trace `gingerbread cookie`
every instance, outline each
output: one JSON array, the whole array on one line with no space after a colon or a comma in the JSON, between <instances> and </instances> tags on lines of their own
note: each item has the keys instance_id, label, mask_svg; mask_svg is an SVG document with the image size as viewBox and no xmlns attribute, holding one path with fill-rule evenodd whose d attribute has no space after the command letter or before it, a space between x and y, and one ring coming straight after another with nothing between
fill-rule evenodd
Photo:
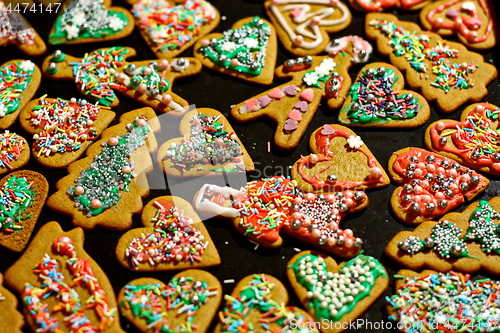
<instances>
[{"instance_id":1,"label":"gingerbread cookie","mask_svg":"<svg viewBox=\"0 0 500 333\"><path fill-rule=\"evenodd\" d=\"M84 153L86 149L114 119L115 113L104 107L90 103L85 100L73 98L69 101L58 98L57 99L44 97L30 101L21 112L19 119L21 125L24 130L33 136L34 142L32 146L33 157L42 165L51 168L64 168L76 160Z\"/></svg>"},{"instance_id":2,"label":"gingerbread cookie","mask_svg":"<svg viewBox=\"0 0 500 333\"><path fill-rule=\"evenodd\" d=\"M351 14L347 6L338 0L334 1L326 0L267 0L264 5L267 13L276 28L278 36L283 46L292 54L298 56L314 55L318 54L324 50L330 39L328 34L338 32L346 28L351 22Z\"/></svg>"},{"instance_id":3,"label":"gingerbread cookie","mask_svg":"<svg viewBox=\"0 0 500 333\"><path fill-rule=\"evenodd\" d=\"M486 278L473 280L467 275L463 275L452 271L441 273L429 270L425 270L420 273L409 270L400 270L395 277L395 293L387 299L387 311L392 319L398 322L397 326L401 332L413 332L415 327L418 327L420 332L460 332L464 331L485 332L493 332L498 330L498 322L495 315L500 309L498 302L500 295L500 282Z\"/></svg>"},{"instance_id":4,"label":"gingerbread cookie","mask_svg":"<svg viewBox=\"0 0 500 333\"><path fill-rule=\"evenodd\" d=\"M121 231L129 229L132 224L132 214L138 214L142 209L142 198L149 194L149 187L146 175L153 168L150 154L156 150L157 146L153 131L158 131L161 126L153 110L149 108L142 108L123 114L120 118L120 123L105 130L102 134L102 138L87 149L85 158L71 163L68 167L69 175L58 181L56 185L57 192L50 196L47 202L49 208L60 213L71 216L74 225L87 229L92 229L98 226Z\"/></svg>"},{"instance_id":5,"label":"gingerbread cookie","mask_svg":"<svg viewBox=\"0 0 500 333\"><path fill-rule=\"evenodd\" d=\"M443 36L450 36L457 35L458 39L469 48L480 50L488 49L496 45L498 30L494 9L491 1L487 0L441 0L432 2L423 9L420 14L420 20L424 28L428 30L433 31Z\"/></svg>"},{"instance_id":6,"label":"gingerbread cookie","mask_svg":"<svg viewBox=\"0 0 500 333\"><path fill-rule=\"evenodd\" d=\"M359 11L368 12L377 12L384 11L392 7L396 7L403 10L416 10L422 8L432 0L348 0L351 7Z\"/></svg>"},{"instance_id":7,"label":"gingerbread cookie","mask_svg":"<svg viewBox=\"0 0 500 333\"><path fill-rule=\"evenodd\" d=\"M82 229L77 228L65 233L57 222L49 222L41 228L19 260L6 271L5 276L6 284L21 296L26 322L33 331L74 332L78 331L85 332L124 333L119 324L119 318L116 301L112 286L105 274L93 259L84 251L83 244L84 234Z\"/></svg>"},{"instance_id":8,"label":"gingerbread cookie","mask_svg":"<svg viewBox=\"0 0 500 333\"><path fill-rule=\"evenodd\" d=\"M131 322L142 332L148 333L159 332L206 332L212 320L216 313L222 299L222 287L216 277L209 273L201 270L192 269L178 273L166 284L157 279L149 278L139 278L130 282L119 292L118 299L121 314Z\"/></svg>"},{"instance_id":9,"label":"gingerbread cookie","mask_svg":"<svg viewBox=\"0 0 500 333\"><path fill-rule=\"evenodd\" d=\"M357 64L358 63L366 63L373 52L373 48L371 44L366 40L356 35L350 35L334 39L325 47L325 51L332 57L334 57L341 52L348 53L352 56L352 61Z\"/></svg>"},{"instance_id":10,"label":"gingerbread cookie","mask_svg":"<svg viewBox=\"0 0 500 333\"><path fill-rule=\"evenodd\" d=\"M26 105L36 92L41 80L41 73L37 66L29 60L12 60L0 66L0 129L7 129L15 122L22 108Z\"/></svg>"},{"instance_id":11,"label":"gingerbread cookie","mask_svg":"<svg viewBox=\"0 0 500 333\"><path fill-rule=\"evenodd\" d=\"M137 271L155 271L176 270L188 268L199 268L219 265L221 261L217 250L201 220L188 202L181 198L172 196L163 196L151 200L144 208L142 212L142 223L144 227L130 230L119 239L116 249L116 256L120 264L127 269Z\"/></svg>"},{"instance_id":12,"label":"gingerbread cookie","mask_svg":"<svg viewBox=\"0 0 500 333\"><path fill-rule=\"evenodd\" d=\"M457 207L467 200L472 200L489 186L489 180L481 175L449 158L420 148L409 147L394 152L389 161L389 173L394 181L401 185L393 193L391 199L391 207L397 218L406 223L416 224L439 217Z\"/></svg>"},{"instance_id":13,"label":"gingerbread cookie","mask_svg":"<svg viewBox=\"0 0 500 333\"><path fill-rule=\"evenodd\" d=\"M32 57L39 56L46 52L46 45L42 38L38 34L19 12L19 4L9 3L6 6L3 0L0 3L0 47L13 44L25 54Z\"/></svg>"},{"instance_id":14,"label":"gingerbread cookie","mask_svg":"<svg viewBox=\"0 0 500 333\"><path fill-rule=\"evenodd\" d=\"M24 325L24 320L22 314L17 311L18 300L12 293L3 286L3 276L0 272L0 310L2 314L0 321L0 333L20 333L23 331L21 329Z\"/></svg>"},{"instance_id":15,"label":"gingerbread cookie","mask_svg":"<svg viewBox=\"0 0 500 333\"><path fill-rule=\"evenodd\" d=\"M340 125L325 125L312 133L309 144L312 155L303 156L293 164L291 176L297 182L297 186L305 192L323 192L328 193L346 190L359 190L387 186L390 182L389 178L380 164L359 136L348 128Z\"/></svg>"},{"instance_id":16,"label":"gingerbread cookie","mask_svg":"<svg viewBox=\"0 0 500 333\"><path fill-rule=\"evenodd\" d=\"M245 277L238 283L231 294L225 296L226 302L223 309L219 314L219 321L213 333L232 332L240 332L240 329L247 330L253 327L256 331L285 332L300 331L304 330L310 333L319 333L312 318L303 310L299 308L291 306L285 306L288 301L288 292L284 285L277 279L267 274L253 274Z\"/></svg>"},{"instance_id":17,"label":"gingerbread cookie","mask_svg":"<svg viewBox=\"0 0 500 333\"><path fill-rule=\"evenodd\" d=\"M346 214L356 212L368 206L368 199L364 192L345 191L327 195L299 192L296 187L296 182L280 176L250 182L239 191L230 187L221 187L214 185L205 185L195 196L194 205L196 209L202 212L229 218L237 231L255 243L268 247L278 247L282 245L283 240L280 234L281 231L304 242L318 247L325 251L347 258L351 258L360 252L363 243L360 238L355 238L351 229L340 230L339 225L341 220Z\"/></svg>"},{"instance_id":18,"label":"gingerbread cookie","mask_svg":"<svg viewBox=\"0 0 500 333\"><path fill-rule=\"evenodd\" d=\"M190 104L172 91L174 79L195 75L201 71L201 64L196 58L178 58L167 60L149 60L134 62L126 62L127 58L134 56L136 52L133 48L115 46L108 48L98 49L87 54L82 58L76 58L58 51L44 60L43 65L44 75L52 79L74 81L78 89L85 97L96 101L105 106L116 107L119 102L114 90L138 102L151 107L160 112L167 112L174 111L173 114L182 114Z\"/></svg>"},{"instance_id":19,"label":"gingerbread cookie","mask_svg":"<svg viewBox=\"0 0 500 333\"><path fill-rule=\"evenodd\" d=\"M19 169L26 165L30 157L30 153L29 146L26 140L22 137L7 130L3 133L0 133L0 176L8 172Z\"/></svg>"},{"instance_id":20,"label":"gingerbread cookie","mask_svg":"<svg viewBox=\"0 0 500 333\"><path fill-rule=\"evenodd\" d=\"M149 46L158 58L171 58L176 56L183 52L193 45L197 40L210 32L219 24L220 19L220 15L217 9L207 1L203 0L186 0L176 3L179 1L159 0L126 0L133 5L132 12L136 19L136 23L140 32Z\"/></svg>"},{"instance_id":21,"label":"gingerbread cookie","mask_svg":"<svg viewBox=\"0 0 500 333\"><path fill-rule=\"evenodd\" d=\"M333 324L322 328L322 333L331 333L340 332L347 328L349 323L354 321L382 295L388 285L388 276L386 270L377 259L364 255L359 255L347 262L337 264L333 258L317 252L304 251L295 255L288 263L287 275L292 288L303 305L311 314L317 322L325 322Z\"/></svg>"},{"instance_id":22,"label":"gingerbread cookie","mask_svg":"<svg viewBox=\"0 0 500 333\"><path fill-rule=\"evenodd\" d=\"M479 171L495 176L500 176L500 135L498 132L498 116L500 110L497 106L487 103L479 103L468 106L462 113L459 121L448 119L443 119L435 122L428 127L425 134L425 143L428 149L439 153L445 156L455 159L461 163Z\"/></svg>"},{"instance_id":23,"label":"gingerbread cookie","mask_svg":"<svg viewBox=\"0 0 500 333\"><path fill-rule=\"evenodd\" d=\"M413 89L420 89L424 97L430 102L435 101L439 109L445 113L450 113L469 101L477 102L486 96L487 92L486 86L496 77L497 73L495 66L484 62L482 55L469 51L461 44L444 40L435 33L422 31L415 23L400 21L393 15L387 14L371 13L366 16L366 24L365 29L368 37L377 41L377 47L382 55L389 56L392 64L405 73L407 84Z\"/></svg>"},{"instance_id":24,"label":"gingerbread cookie","mask_svg":"<svg viewBox=\"0 0 500 333\"><path fill-rule=\"evenodd\" d=\"M49 43L53 45L62 44L76 44L115 40L129 36L132 32L134 28L134 18L126 9L119 7L111 7L111 0L103 0L99 1L89 0L68 0L64 3L60 14L57 18L48 36Z\"/></svg>"},{"instance_id":25,"label":"gingerbread cookie","mask_svg":"<svg viewBox=\"0 0 500 333\"><path fill-rule=\"evenodd\" d=\"M473 203L461 213L450 213L446 215L438 222L427 221L421 224L413 231L403 231L397 234L386 247L385 251L388 256L406 267L413 269L419 269L425 266L443 272L454 270L466 273L471 273L484 269L494 274L500 274L500 235L497 227L500 220L500 197L496 197L488 201L482 201Z\"/></svg>"},{"instance_id":26,"label":"gingerbread cookie","mask_svg":"<svg viewBox=\"0 0 500 333\"><path fill-rule=\"evenodd\" d=\"M232 107L231 114L234 119L241 122L248 122L262 117L266 117L277 123L277 128L274 138L274 142L277 147L288 150L295 148L298 144L315 114L323 97L327 100L330 108L339 108L348 92L351 80L346 70L351 66L351 57L345 53L339 53L336 57L332 58L328 56L308 56L304 58L290 59L276 69L275 77L291 79L287 83L280 85Z\"/></svg>"},{"instance_id":27,"label":"gingerbread cookie","mask_svg":"<svg viewBox=\"0 0 500 333\"><path fill-rule=\"evenodd\" d=\"M213 33L196 42L194 48L194 56L200 60L203 66L233 77L247 81L265 85L271 84L273 80L277 51L277 42L276 33L273 26L267 21L257 16L243 19L234 24L233 28L222 33Z\"/></svg>"},{"instance_id":28,"label":"gingerbread cookie","mask_svg":"<svg viewBox=\"0 0 500 333\"><path fill-rule=\"evenodd\" d=\"M223 114L216 110L207 108L200 108L188 112L182 119L179 127L182 137L171 139L162 144L157 155L157 159L164 172L169 176L188 176L192 177L210 175L219 175L224 172L239 173L244 173L255 169L253 162L244 146Z\"/></svg>"},{"instance_id":29,"label":"gingerbread cookie","mask_svg":"<svg viewBox=\"0 0 500 333\"><path fill-rule=\"evenodd\" d=\"M338 122L342 124L354 127L375 127L398 128L408 128L417 127L425 123L428 119L430 115L430 109L426 100L419 94L412 91L404 90L404 79L401 72L391 65L377 62L367 65L361 70L352 86L342 107L339 112Z\"/></svg>"},{"instance_id":30,"label":"gingerbread cookie","mask_svg":"<svg viewBox=\"0 0 500 333\"><path fill-rule=\"evenodd\" d=\"M0 205L2 208L0 212L0 245L12 251L19 252L23 250L28 242L47 198L49 187L48 183L44 176L36 172L28 170L14 171L0 180Z\"/></svg>"}]
</instances>

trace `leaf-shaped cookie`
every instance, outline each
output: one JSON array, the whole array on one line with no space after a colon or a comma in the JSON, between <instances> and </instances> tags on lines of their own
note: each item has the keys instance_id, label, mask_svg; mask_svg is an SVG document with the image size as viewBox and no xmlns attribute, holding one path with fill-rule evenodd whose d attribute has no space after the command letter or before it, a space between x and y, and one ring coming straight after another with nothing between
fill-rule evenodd
<instances>
[{"instance_id":1,"label":"leaf-shaped cookie","mask_svg":"<svg viewBox=\"0 0 500 333\"><path fill-rule=\"evenodd\" d=\"M195 176L218 175L224 172L231 172L244 173L248 171L253 171L255 167L251 158L244 146L223 114L214 109L206 108L200 108L188 112L181 121L179 127L182 137L171 139L162 144L157 155L158 162L166 174L170 176Z\"/></svg>"},{"instance_id":2,"label":"leaf-shaped cookie","mask_svg":"<svg viewBox=\"0 0 500 333\"><path fill-rule=\"evenodd\" d=\"M102 134L102 138L87 149L85 158L71 163L68 168L69 175L58 181L56 185L57 192L50 196L47 202L48 207L63 214L71 216L74 225L89 229L100 226L114 230L127 230L132 224L132 215L140 212L143 206L141 198L146 196L150 192L146 174L153 169L150 153L156 150L157 144L153 131L159 131L160 125L153 110L149 108L142 108L123 114L120 118L120 123L105 130Z\"/></svg>"},{"instance_id":3,"label":"leaf-shaped cookie","mask_svg":"<svg viewBox=\"0 0 500 333\"><path fill-rule=\"evenodd\" d=\"M0 310L2 314L0 318L0 333L22 333L21 328L23 327L24 323L22 314L17 311L18 300L12 293L3 286L3 276L0 272Z\"/></svg>"},{"instance_id":4,"label":"leaf-shaped cookie","mask_svg":"<svg viewBox=\"0 0 500 333\"><path fill-rule=\"evenodd\" d=\"M425 29L436 32L443 36L451 36L456 35L459 40L469 48L480 50L488 49L496 45L498 30L498 26L493 5L490 0L439 0L431 3L420 11L420 21Z\"/></svg>"},{"instance_id":5,"label":"leaf-shaped cookie","mask_svg":"<svg viewBox=\"0 0 500 333\"><path fill-rule=\"evenodd\" d=\"M72 332L76 329L89 332L118 333L124 332L120 327L116 301L112 285L101 268L97 264L85 251L83 247L84 234L82 229L77 228L65 233L57 222L49 222L41 228L19 260L10 267L5 274L5 284L18 293L23 301L23 306L26 322L34 332L49 329L55 332Z\"/></svg>"},{"instance_id":6,"label":"leaf-shaped cookie","mask_svg":"<svg viewBox=\"0 0 500 333\"><path fill-rule=\"evenodd\" d=\"M347 258L351 258L360 252L363 241L359 238L355 238L351 229L339 229L341 219L347 214L359 211L367 206L368 199L364 192L357 192L349 191L339 192L334 195L326 195L300 192L296 188L296 182L281 176L277 176L256 181L252 181L239 191L230 187L221 187L214 185L204 185L196 195L194 201L195 208L202 212L229 218L237 231L253 242L268 247L278 247L282 245L281 231L304 242L318 247L325 251Z\"/></svg>"},{"instance_id":7,"label":"leaf-shaped cookie","mask_svg":"<svg viewBox=\"0 0 500 333\"><path fill-rule=\"evenodd\" d=\"M114 40L129 36L132 32L134 28L134 18L126 9L119 7L111 7L111 0L103 0L99 1L89 0L67 0L64 5L51 30L48 39L50 44L74 44L89 43Z\"/></svg>"},{"instance_id":8,"label":"leaf-shaped cookie","mask_svg":"<svg viewBox=\"0 0 500 333\"><path fill-rule=\"evenodd\" d=\"M364 255L359 255L347 262L339 264L332 258L318 252L304 251L295 255L288 263L287 274L292 288L303 305L311 314L317 322L331 323L322 327L322 332L327 333L342 332L349 323L356 320L364 311L368 309L375 300L382 295L388 285L388 276L386 270L377 259Z\"/></svg>"},{"instance_id":9,"label":"leaf-shaped cookie","mask_svg":"<svg viewBox=\"0 0 500 333\"><path fill-rule=\"evenodd\" d=\"M10 173L0 180L0 245L17 252L22 251L26 246L47 198L49 187L48 183L44 176L36 172L28 170L21 170Z\"/></svg>"},{"instance_id":10,"label":"leaf-shaped cookie","mask_svg":"<svg viewBox=\"0 0 500 333\"><path fill-rule=\"evenodd\" d=\"M240 327L241 330L248 331L252 328L258 331L284 332L306 330L311 333L320 333L315 327L312 318L303 310L299 308L291 306L285 306L288 302L288 292L284 285L277 279L267 274L254 274L246 277L239 281L231 294L225 296L226 302L223 309L219 314L219 321L213 333L229 332L234 330L234 327Z\"/></svg>"},{"instance_id":11,"label":"leaf-shaped cookie","mask_svg":"<svg viewBox=\"0 0 500 333\"><path fill-rule=\"evenodd\" d=\"M7 129L15 122L22 108L26 105L36 92L41 80L41 73L37 66L29 60L21 60L17 59L6 62L0 66L0 129Z\"/></svg>"},{"instance_id":12,"label":"leaf-shaped cookie","mask_svg":"<svg viewBox=\"0 0 500 333\"><path fill-rule=\"evenodd\" d=\"M321 0L267 0L264 5L267 13L276 28L278 36L284 47L291 53L297 56L316 55L323 51L330 40L329 33L335 33L344 29L351 23L351 14L347 5L339 1Z\"/></svg>"},{"instance_id":13,"label":"leaf-shaped cookie","mask_svg":"<svg viewBox=\"0 0 500 333\"><path fill-rule=\"evenodd\" d=\"M472 273L483 269L496 275L500 274L500 236L498 230L500 203L500 197L496 197L488 201L474 202L461 213L448 213L438 222L428 221L421 224L414 231L403 231L396 234L386 247L385 252L388 256L402 265L411 269L419 269L425 266L438 271L445 272L452 270L468 273Z\"/></svg>"},{"instance_id":14,"label":"leaf-shaped cookie","mask_svg":"<svg viewBox=\"0 0 500 333\"><path fill-rule=\"evenodd\" d=\"M104 107L74 98L69 101L58 98L58 99L42 97L29 102L21 112L19 119L21 125L24 130L33 136L34 142L32 146L32 152L35 159L44 166L51 168L64 168L76 160L84 153L86 149L114 119L115 113Z\"/></svg>"},{"instance_id":15,"label":"leaf-shaped cookie","mask_svg":"<svg viewBox=\"0 0 500 333\"><path fill-rule=\"evenodd\" d=\"M8 172L19 169L26 165L29 160L30 156L30 151L29 146L26 140L22 137L7 130L0 134L0 176Z\"/></svg>"},{"instance_id":16,"label":"leaf-shaped cookie","mask_svg":"<svg viewBox=\"0 0 500 333\"><path fill-rule=\"evenodd\" d=\"M194 47L194 56L199 59L204 66L230 76L240 79L260 84L268 85L272 83L273 79L277 52L277 42L276 33L273 26L267 21L259 17L251 17L240 20L233 25L232 29L226 31L222 33L214 33L207 35L204 39L197 41Z\"/></svg>"},{"instance_id":17,"label":"leaf-shaped cookie","mask_svg":"<svg viewBox=\"0 0 500 333\"><path fill-rule=\"evenodd\" d=\"M375 157L357 134L345 126L337 125L325 125L312 133L309 144L312 155L303 156L293 165L291 174L298 187L307 192L335 192L345 190L355 190L382 187L389 184L389 178Z\"/></svg>"},{"instance_id":18,"label":"leaf-shaped cookie","mask_svg":"<svg viewBox=\"0 0 500 333\"><path fill-rule=\"evenodd\" d=\"M220 19L220 15L217 9L207 1L203 0L185 0L180 3L175 3L178 1L162 0L126 0L133 5L132 12L136 19L136 23L140 32L149 46L158 58L169 58L174 57L183 52L190 47L200 38L212 31L219 23Z\"/></svg>"},{"instance_id":19,"label":"leaf-shaped cookie","mask_svg":"<svg viewBox=\"0 0 500 333\"><path fill-rule=\"evenodd\" d=\"M116 249L116 256L119 263L127 269L139 271L155 271L176 270L188 268L199 268L220 265L220 258L216 248L209 235L203 223L189 203L181 198L172 196L163 196L151 200L144 208L142 212L142 223L144 227L130 230L120 237Z\"/></svg>"},{"instance_id":20,"label":"leaf-shaped cookie","mask_svg":"<svg viewBox=\"0 0 500 333\"><path fill-rule=\"evenodd\" d=\"M426 122L430 115L430 109L426 100L419 94L412 91L404 90L404 79L400 71L391 64L377 62L369 64L362 68L350 89L346 99L342 107L339 112L339 123L353 127L375 127L398 128L408 128L420 126Z\"/></svg>"},{"instance_id":21,"label":"leaf-shaped cookie","mask_svg":"<svg viewBox=\"0 0 500 333\"><path fill-rule=\"evenodd\" d=\"M497 106L487 103L477 103L467 107L462 113L459 121L448 119L442 119L431 124L426 130L424 139L427 148L448 157L455 159L461 163L479 171L495 176L500 176L500 135L498 131L498 116L500 110Z\"/></svg>"},{"instance_id":22,"label":"leaf-shaped cookie","mask_svg":"<svg viewBox=\"0 0 500 333\"><path fill-rule=\"evenodd\" d=\"M368 37L377 41L377 47L382 56L389 56L391 63L405 74L407 85L413 89L420 89L424 97L430 102L436 102L439 109L444 113L450 113L469 101L478 102L486 96L487 92L486 86L497 76L497 71L495 66L485 62L482 55L469 51L461 44L444 40L437 34L430 32L422 31L419 26L411 22L399 21L396 16L389 14L371 13L366 16L365 30Z\"/></svg>"},{"instance_id":23,"label":"leaf-shaped cookie","mask_svg":"<svg viewBox=\"0 0 500 333\"><path fill-rule=\"evenodd\" d=\"M166 284L157 279L149 278L139 278L130 282L119 292L118 299L120 306L120 312L142 332L148 333L159 332L206 332L212 320L216 313L222 299L222 287L216 277L209 273L201 270L191 269L178 273Z\"/></svg>"},{"instance_id":24,"label":"leaf-shaped cookie","mask_svg":"<svg viewBox=\"0 0 500 333\"><path fill-rule=\"evenodd\" d=\"M86 54L83 58L78 58L67 55L60 51L55 51L53 55L46 58L43 63L43 71L45 76L52 79L74 81L78 89L85 97L96 101L105 106L116 107L119 102L114 90L140 103L151 107L160 112L176 111L172 114L183 114L189 103L172 91L173 84L176 79L195 75L201 71L201 64L196 58L176 58L169 60L149 60L133 62L126 62L129 57L133 57L136 53L133 48L116 46L114 47L98 49Z\"/></svg>"},{"instance_id":25,"label":"leaf-shaped cookie","mask_svg":"<svg viewBox=\"0 0 500 333\"><path fill-rule=\"evenodd\" d=\"M489 180L481 175L449 158L420 148L409 147L394 152L389 161L389 173L394 181L401 185L393 193L391 199L391 208L398 218L405 223L416 224L438 217L452 210L467 200L472 200L489 186Z\"/></svg>"},{"instance_id":26,"label":"leaf-shaped cookie","mask_svg":"<svg viewBox=\"0 0 500 333\"><path fill-rule=\"evenodd\" d=\"M231 114L234 119L241 122L249 122L262 117L266 117L278 124L274 137L274 142L279 148L289 150L295 148L304 134L313 118L323 98L327 99L329 108L338 108L342 104L350 86L351 80L347 72L352 63L350 55L342 52L333 58L326 56L308 56L304 58L290 59L276 69L275 77L291 79L288 82L251 98L232 107Z\"/></svg>"}]
</instances>

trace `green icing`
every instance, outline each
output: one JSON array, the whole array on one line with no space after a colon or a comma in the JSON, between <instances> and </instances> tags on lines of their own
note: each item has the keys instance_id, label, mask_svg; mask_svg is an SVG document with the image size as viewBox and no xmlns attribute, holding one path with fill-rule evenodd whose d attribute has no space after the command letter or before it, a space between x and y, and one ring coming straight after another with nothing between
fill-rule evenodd
<instances>
[{"instance_id":1,"label":"green icing","mask_svg":"<svg viewBox=\"0 0 500 333\"><path fill-rule=\"evenodd\" d=\"M338 273L329 272L326 264L322 258L318 256L310 254L306 254L297 259L293 266L290 267L295 273L298 282L307 289L308 302L307 307L314 309L315 317L320 320L325 319L333 321L337 321L350 312L356 307L357 303L369 295L378 278L388 278L387 273L379 261L372 257L363 255L359 255L341 266ZM332 291L335 288L340 288L339 292ZM322 301L319 299L325 297ZM346 289L342 291L344 286Z\"/></svg>"},{"instance_id":2,"label":"green icing","mask_svg":"<svg viewBox=\"0 0 500 333\"><path fill-rule=\"evenodd\" d=\"M499 224L494 223L500 219L500 214L486 201L480 201L477 209L472 212L469 221L469 227L464 238L465 241L478 241L482 246L482 250L488 253L494 252L492 253L500 254L500 239L499 237L500 233Z\"/></svg>"},{"instance_id":3,"label":"green icing","mask_svg":"<svg viewBox=\"0 0 500 333\"><path fill-rule=\"evenodd\" d=\"M35 64L28 60L26 61L12 61L0 67L0 119L6 115L15 112L20 106L22 95L28 87L29 84L35 71Z\"/></svg>"},{"instance_id":4,"label":"green icing","mask_svg":"<svg viewBox=\"0 0 500 333\"><path fill-rule=\"evenodd\" d=\"M10 232L17 232L24 227L20 223L24 220L28 219L31 215L31 213L26 214L26 210L28 210L34 202L36 194L32 186L32 182L29 181L24 177L11 176L0 190L0 226L3 231Z\"/></svg>"}]
</instances>

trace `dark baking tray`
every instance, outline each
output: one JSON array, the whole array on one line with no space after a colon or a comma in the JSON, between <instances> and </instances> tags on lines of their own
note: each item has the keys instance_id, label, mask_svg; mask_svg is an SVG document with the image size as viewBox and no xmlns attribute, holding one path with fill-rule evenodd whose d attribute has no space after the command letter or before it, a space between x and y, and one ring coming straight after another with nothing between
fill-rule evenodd
<instances>
[{"instance_id":1,"label":"dark baking tray","mask_svg":"<svg viewBox=\"0 0 500 333\"><path fill-rule=\"evenodd\" d=\"M222 264L218 267L207 269L222 281L228 279L237 281L248 274L259 273L269 273L289 286L285 273L287 261L299 250L314 249L284 234L284 246L278 249L258 248L234 231L227 220L209 219L205 224L222 258ZM306 133L295 150L284 152L273 146L268 153L268 142L272 140L276 126L264 120L246 124L239 124L231 120L232 125L256 163L257 170L247 176L253 180L265 176L288 174L289 168L301 155L308 154L308 138L314 130L326 123L336 123L337 111L328 109L324 103L320 107ZM367 209L357 214L347 216L343 221L343 228L352 228L357 236L365 240L364 253L380 259L391 276L401 268L383 255L385 245L399 231L412 229L397 221L389 210L389 199L396 185L392 184L383 189L368 192L370 203ZM227 115L231 106L268 89L264 87L235 80L204 68L198 76L176 81L173 90L191 103L199 107L211 107ZM151 274L131 272L121 267L117 262L114 255L116 242L122 233L99 229L85 232L85 249L97 262L107 274L114 287L116 294L130 280L143 276L151 276L166 282L177 272L163 272ZM408 146L423 147L424 126L413 130L383 130L355 129L381 163L385 168L392 152ZM86 52L97 48L118 45L135 47L138 56L130 60L143 60L155 58L136 29L131 36L118 41L83 45L50 47L45 56L31 59L40 66L43 58L58 48L71 55L81 57ZM215 31L221 32L230 28L235 21L245 17L257 15L266 17L262 1L214 0L213 4L219 9L222 19ZM174 187L171 179L166 180L155 163L155 170L148 178L153 189L144 202L161 195L169 195L171 186L175 195L179 193L178 188L183 188L182 194L189 202L200 185L180 179ZM382 297L361 317L372 323L372 327L367 326L346 331L369 332L390 332L395 330L388 329L384 298ZM70 98L79 96L76 88L72 83L52 81L44 78L34 98L46 94L50 97ZM45 40L56 15L38 12L24 15ZM54 193L57 180L66 175L66 170L52 170L42 167L32 159L25 168L41 172L49 180L50 194ZM69 218L45 208L39 218L34 233L46 222L54 220L59 222L66 231L73 228ZM352 24L345 30L332 36L332 38L353 34L364 36L364 14L353 11ZM178 134L176 122L162 117L163 130L157 136L160 143ZM4 272L21 255L1 248L0 253L0 272ZM488 86L488 95L484 100L500 106L500 92L498 78ZM25 56L14 47L0 48L0 63ZM499 179L492 179L491 185L477 198L488 200L497 195L500 183ZM121 98L120 106L115 110L118 115L142 106L125 98ZM429 123L443 117L458 119L463 107L450 115L443 116L431 103L432 112ZM390 11L403 20L417 21L418 12ZM494 64L500 50L496 47L488 52L482 52L486 61ZM281 45L278 51L278 64L291 57ZM120 319L123 330L133 333L138 331L124 319ZM29 137L17 123L10 129L24 136ZM388 61L375 51L369 61ZM354 80L362 65L351 67L350 74ZM289 287L291 305L299 305L292 291ZM225 293L230 293L235 284L223 284ZM124 1L114 1L113 4L131 8ZM134 227L140 227L140 219L138 215L134 219ZM391 277L391 284L385 295L391 295L393 285ZM193 52L189 50L181 56L190 56ZM283 82L275 80L273 87ZM467 205L462 205L457 211L463 210Z\"/></svg>"}]
</instances>

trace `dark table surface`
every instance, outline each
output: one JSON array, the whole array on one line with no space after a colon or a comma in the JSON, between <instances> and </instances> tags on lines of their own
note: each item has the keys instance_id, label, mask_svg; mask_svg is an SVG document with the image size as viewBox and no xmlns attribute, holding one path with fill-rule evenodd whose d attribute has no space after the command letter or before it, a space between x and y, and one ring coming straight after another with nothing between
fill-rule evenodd
<instances>
[{"instance_id":1,"label":"dark table surface","mask_svg":"<svg viewBox=\"0 0 500 333\"><path fill-rule=\"evenodd\" d=\"M221 282L227 279L239 280L248 274L259 273L271 274L289 286L285 273L287 261L299 250L313 249L311 245L304 244L291 237L284 236L284 245L278 249L258 248L235 232L227 220L209 219L205 224L222 258L222 265L206 270L217 276ZM273 140L275 125L263 120L247 124L231 123L255 162L257 170L247 176L250 180L258 179L262 176L288 175L290 166L302 155L308 154L308 140L311 133L324 124L336 123L337 112L321 105L300 143L294 150L285 152L273 147L268 153L268 142ZM385 246L398 231L412 229L397 221L389 209L389 199L396 186L392 184L384 189L369 191L370 204L367 209L357 214L347 216L343 221L343 228L352 228L357 236L365 240L364 253L380 259L391 276L401 268L383 254ZM269 89L265 87L235 80L204 68L201 73L193 77L176 81L173 90L196 107L210 107L218 110L227 116L231 106ZM141 273L131 272L121 267L114 256L115 246L122 233L99 229L85 232L85 249L103 269L112 283L116 293L130 280L144 276L151 276L166 282L177 272ZM424 126L411 130L389 130L355 129L385 168L393 151L410 146L423 147ZM117 41L83 45L49 47L46 55L31 60L40 66L43 59L57 49L74 56L82 57L84 53L97 48L117 45L135 47L138 55L131 61L155 58L136 29L131 36ZM234 22L245 17L257 15L266 17L262 1L224 0L213 0L213 4L219 9L222 19L215 31L220 32L230 28ZM171 194L183 195L189 202L199 187L196 183L181 181L175 184L165 178L156 163L155 170L148 176L152 189L144 203L158 196ZM34 98L44 96L65 98L80 97L73 83L52 81L44 78ZM382 322L387 320L382 296L362 317L373 324L372 330L368 327L348 331L369 332L391 332ZM45 13L26 13L27 18L45 41L56 15ZM54 193L56 181L66 175L66 170L53 170L42 167L32 159L25 168L41 172L50 182L50 194ZM36 226L34 234L48 221L57 220L66 231L73 228L69 217L58 214L44 208ZM354 11L351 25L345 30L331 36L338 37L353 34L364 36L364 15ZM178 135L175 123L163 117L162 121L163 129L157 136L160 144L170 138ZM21 255L1 248L0 253L0 270L3 274ZM499 82L496 78L488 87L486 101L500 106ZM0 63L25 56L14 47L0 48ZM499 179L492 179L491 185L477 199L488 200L497 195L500 183ZM122 96L120 106L115 110L118 115L142 106ZM463 108L449 115L439 114L433 104L429 123L441 118L458 119ZM416 12L392 11L402 20L416 21L418 16ZM495 49L482 53L488 62L495 63L499 50ZM277 65L292 56L279 45ZM138 331L123 318L121 324L124 330L132 333ZM32 141L17 123L11 129ZM350 74L354 80L362 65L351 67ZM369 61L388 61L379 56L376 50ZM291 305L298 305L297 299L289 287ZM223 284L225 294L232 291L234 284ZM133 228L141 226L139 216L135 216ZM114 1L113 4L131 8L123 1ZM392 282L384 295L390 295L393 289ZM188 50L181 56L190 56L193 50ZM283 82L275 80L273 87ZM464 210L466 204L456 210Z\"/></svg>"}]
</instances>

